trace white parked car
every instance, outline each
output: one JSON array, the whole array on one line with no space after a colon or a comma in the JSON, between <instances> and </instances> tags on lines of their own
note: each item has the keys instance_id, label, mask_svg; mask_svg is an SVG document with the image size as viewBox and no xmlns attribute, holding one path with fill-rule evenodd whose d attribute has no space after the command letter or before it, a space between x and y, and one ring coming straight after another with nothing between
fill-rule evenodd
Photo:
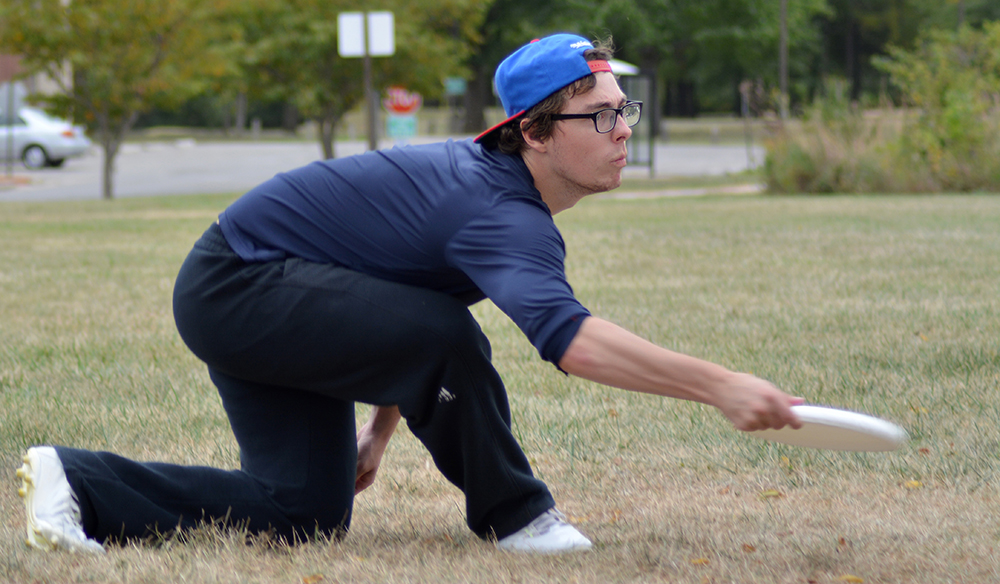
<instances>
[{"instance_id":1,"label":"white parked car","mask_svg":"<svg viewBox=\"0 0 1000 584\"><path fill-rule=\"evenodd\" d=\"M22 160L25 167L32 169L47 167L59 167L68 158L82 155L88 151L92 144L85 134L83 129L68 122L54 117L38 109L27 107L21 107L16 118L11 121L0 113L0 161L15 158Z\"/></svg>"}]
</instances>

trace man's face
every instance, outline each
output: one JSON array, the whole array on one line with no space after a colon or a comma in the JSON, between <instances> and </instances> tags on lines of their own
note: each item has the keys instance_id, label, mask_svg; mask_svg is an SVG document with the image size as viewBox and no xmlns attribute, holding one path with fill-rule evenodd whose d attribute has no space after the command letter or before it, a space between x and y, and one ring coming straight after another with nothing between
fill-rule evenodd
<instances>
[{"instance_id":1,"label":"man's face","mask_svg":"<svg viewBox=\"0 0 1000 584\"><path fill-rule=\"evenodd\" d=\"M633 132L620 117L611 132L603 134L597 132L592 119L580 119L558 120L550 138L546 140L550 156L551 170L562 179L564 186L575 190L582 195L608 191L621 185L621 170L626 166L626 141ZM589 114L605 108L620 108L627 101L612 73L598 71L596 87L588 93L576 95L568 101L560 114Z\"/></svg>"}]
</instances>

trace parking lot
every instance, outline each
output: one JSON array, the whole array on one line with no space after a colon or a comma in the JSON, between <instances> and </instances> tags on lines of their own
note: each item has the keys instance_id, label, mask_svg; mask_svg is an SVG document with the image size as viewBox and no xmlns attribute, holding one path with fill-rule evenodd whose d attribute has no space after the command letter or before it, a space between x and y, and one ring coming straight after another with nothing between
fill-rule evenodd
<instances>
[{"instance_id":1,"label":"parking lot","mask_svg":"<svg viewBox=\"0 0 1000 584\"><path fill-rule=\"evenodd\" d=\"M125 144L116 160L114 195L120 197L212 193L242 193L279 172L301 166L321 157L319 143L304 141L274 142L200 142L186 140ZM7 180L7 166L0 166L0 201L39 201L100 199L101 192L102 154L96 145L87 156L68 160L62 168L28 171L18 164L14 166L13 180ZM740 172L763 161L764 151L758 147L749 153L745 146L727 145L686 145L660 144L655 149L655 173L657 177L678 176L708 176ZM361 141L337 142L336 155L341 157L364 151L365 143ZM650 176L649 167L628 167L625 173L632 176Z\"/></svg>"}]
</instances>

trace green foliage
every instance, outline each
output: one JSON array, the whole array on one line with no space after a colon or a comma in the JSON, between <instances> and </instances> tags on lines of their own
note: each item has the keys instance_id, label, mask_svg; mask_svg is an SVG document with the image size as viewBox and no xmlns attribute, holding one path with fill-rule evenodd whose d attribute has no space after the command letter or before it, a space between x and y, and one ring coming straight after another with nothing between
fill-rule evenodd
<instances>
[{"instance_id":1,"label":"green foliage","mask_svg":"<svg viewBox=\"0 0 1000 584\"><path fill-rule=\"evenodd\" d=\"M1000 22L987 23L980 31L965 26L956 33L932 32L926 41L913 51L889 48L890 57L876 62L877 66L888 73L903 93L907 105L916 109L916 115L907 126L897 147L900 158L921 168L937 188L948 190L968 190L1000 185L1000 133Z\"/></svg>"},{"instance_id":2,"label":"green foliage","mask_svg":"<svg viewBox=\"0 0 1000 584\"><path fill-rule=\"evenodd\" d=\"M888 57L875 62L878 68L888 74L901 93L906 107L903 111L881 110L867 117L837 91L815 102L799 131L782 129L772 142L765 170L770 189L780 192L967 191L1000 189L1000 22L986 23L980 31L966 26L956 32L933 31L913 50L890 48Z\"/></svg>"},{"instance_id":3,"label":"green foliage","mask_svg":"<svg viewBox=\"0 0 1000 584\"><path fill-rule=\"evenodd\" d=\"M862 110L848 99L846 82L842 80L830 81L826 97L816 100L806 111L799 127L779 127L770 141L764 171L771 192L800 193L878 192L887 190L882 145L885 141L886 125L867 118Z\"/></svg>"},{"instance_id":4,"label":"green foliage","mask_svg":"<svg viewBox=\"0 0 1000 584\"><path fill-rule=\"evenodd\" d=\"M105 152L104 197L111 198L113 161L119 147L140 113L155 105L174 105L197 93L201 82L226 72L226 62L212 44L215 32L212 16L227 0L208 2L197 0L138 0L134 1L98 0L67 2L60 0L9 0L0 5L0 50L22 56L26 75L45 74L60 86L61 93L35 96L56 113L84 124L97 137Z\"/></svg>"},{"instance_id":5,"label":"green foliage","mask_svg":"<svg viewBox=\"0 0 1000 584\"><path fill-rule=\"evenodd\" d=\"M705 3L706 25L699 30L696 37L702 46L706 73L739 71L746 78L760 78L777 84L778 69L776 65L779 48L780 26L779 2L772 0L715 0ZM789 62L791 73L805 75L819 52L820 31L814 24L818 18L832 15L828 0L789 0L788 5Z\"/></svg>"},{"instance_id":6,"label":"green foliage","mask_svg":"<svg viewBox=\"0 0 1000 584\"><path fill-rule=\"evenodd\" d=\"M248 86L261 97L286 99L294 104L304 116L318 122L325 153L331 157L333 131L342 116L363 101L364 93L361 58L340 58L338 51L338 13L360 9L356 4L343 0L297 0L291 3L249 2L235 7L228 17L240 24L243 34L235 43L242 52L242 66ZM394 13L396 52L393 58L373 58L374 85L377 91L391 85L403 85L428 97L438 97L443 91L444 77L463 73L462 63L468 57L486 8L484 0L462 0L411 2L387 0L363 7L366 11L388 10Z\"/></svg>"},{"instance_id":7,"label":"green foliage","mask_svg":"<svg viewBox=\"0 0 1000 584\"><path fill-rule=\"evenodd\" d=\"M169 0L147 0L123 3L111 0L94 0L86 2L64 2L60 0L9 0L0 9L0 45L5 51L22 56L26 74L44 73L59 85L64 94L36 96L48 103L57 114L72 116L92 130L100 130L99 123L106 119L112 131L134 113L143 111L153 105L173 105L196 93L201 80L221 71L223 66L210 46L212 28L203 23L214 8L213 3Z\"/></svg>"}]
</instances>

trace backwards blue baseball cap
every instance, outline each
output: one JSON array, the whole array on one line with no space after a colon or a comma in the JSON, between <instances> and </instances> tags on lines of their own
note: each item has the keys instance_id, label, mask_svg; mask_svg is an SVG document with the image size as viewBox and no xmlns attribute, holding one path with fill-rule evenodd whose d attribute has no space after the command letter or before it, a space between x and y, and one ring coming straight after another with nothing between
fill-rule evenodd
<instances>
[{"instance_id":1,"label":"backwards blue baseball cap","mask_svg":"<svg viewBox=\"0 0 1000 584\"><path fill-rule=\"evenodd\" d=\"M580 36L562 33L537 39L515 51L500 64L495 75L495 87L508 118L480 134L474 141L490 143L496 139L498 129L525 114L525 112L541 102L557 91L582 78L600 71L612 72L611 64L605 60L587 61L583 54L594 47L591 42Z\"/></svg>"}]
</instances>

